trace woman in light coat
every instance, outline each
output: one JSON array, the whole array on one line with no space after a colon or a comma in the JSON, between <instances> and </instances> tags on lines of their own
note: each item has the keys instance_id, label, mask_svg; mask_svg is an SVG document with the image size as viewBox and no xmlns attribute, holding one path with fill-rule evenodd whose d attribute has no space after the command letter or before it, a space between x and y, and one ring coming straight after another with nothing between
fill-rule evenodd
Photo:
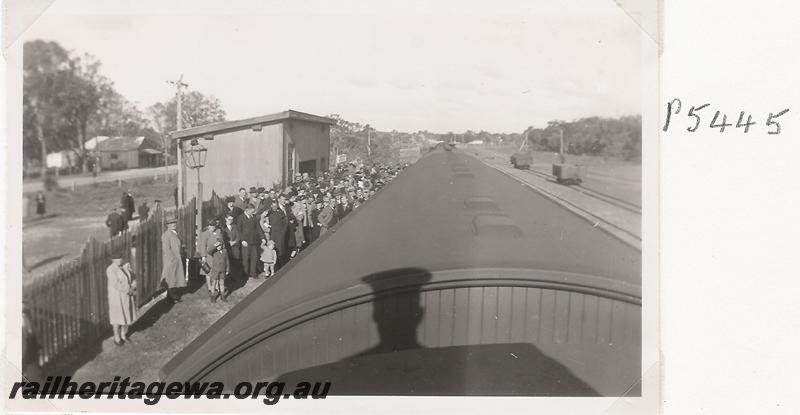
<instances>
[{"instance_id":1,"label":"woman in light coat","mask_svg":"<svg viewBox=\"0 0 800 415\"><path fill-rule=\"evenodd\" d=\"M112 259L112 263L106 270L108 281L108 291L109 321L113 328L115 345L120 346L129 341L127 336L128 328L136 318L136 307L135 303L136 287L136 283L131 271L130 264L123 264L122 254L115 254Z\"/></svg>"}]
</instances>

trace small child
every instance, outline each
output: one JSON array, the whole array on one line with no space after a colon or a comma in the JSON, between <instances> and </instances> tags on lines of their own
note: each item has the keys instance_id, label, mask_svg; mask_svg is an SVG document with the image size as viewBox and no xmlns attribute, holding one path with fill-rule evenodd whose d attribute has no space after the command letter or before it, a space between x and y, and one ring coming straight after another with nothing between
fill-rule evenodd
<instances>
[{"instance_id":1,"label":"small child","mask_svg":"<svg viewBox=\"0 0 800 415\"><path fill-rule=\"evenodd\" d=\"M222 294L222 301L226 303L228 294L225 288L224 283L225 276L229 275L230 265L226 249L221 241L214 242L214 251L210 254L211 260L211 269L207 276L207 281L211 302L215 303L217 298Z\"/></svg>"},{"instance_id":2,"label":"small child","mask_svg":"<svg viewBox=\"0 0 800 415\"><path fill-rule=\"evenodd\" d=\"M275 250L275 244L273 240L265 241L267 240L262 240L262 246L261 244L262 253L260 259L264 266L264 270L265 278L271 277L274 273L274 266L277 258L277 254Z\"/></svg>"}]
</instances>

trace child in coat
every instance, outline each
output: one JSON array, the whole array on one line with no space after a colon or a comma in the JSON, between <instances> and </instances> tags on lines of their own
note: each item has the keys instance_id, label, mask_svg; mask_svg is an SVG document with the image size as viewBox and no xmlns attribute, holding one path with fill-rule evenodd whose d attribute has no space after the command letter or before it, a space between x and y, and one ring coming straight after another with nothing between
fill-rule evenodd
<instances>
[{"instance_id":1,"label":"child in coat","mask_svg":"<svg viewBox=\"0 0 800 415\"><path fill-rule=\"evenodd\" d=\"M274 274L274 266L276 261L277 255L275 248L275 244L273 240L265 241L267 240L262 240L261 249L262 247L261 261L263 264L264 273L266 279Z\"/></svg>"},{"instance_id":2,"label":"child in coat","mask_svg":"<svg viewBox=\"0 0 800 415\"><path fill-rule=\"evenodd\" d=\"M211 302L214 303L221 294L222 296L222 301L226 303L228 294L223 281L230 271L230 263L228 258L228 254L221 241L214 242L214 250L210 255L211 259L210 264L211 269L207 276L208 285Z\"/></svg>"}]
</instances>

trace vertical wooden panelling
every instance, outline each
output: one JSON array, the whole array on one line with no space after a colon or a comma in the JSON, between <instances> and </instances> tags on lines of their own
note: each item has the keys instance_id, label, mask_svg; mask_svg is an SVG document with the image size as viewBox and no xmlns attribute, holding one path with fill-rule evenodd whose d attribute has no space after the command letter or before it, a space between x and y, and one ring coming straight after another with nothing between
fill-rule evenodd
<instances>
[{"instance_id":1,"label":"vertical wooden panelling","mask_svg":"<svg viewBox=\"0 0 800 415\"><path fill-rule=\"evenodd\" d=\"M480 339L481 344L492 344L496 342L498 313L498 287L483 287L482 302L482 317L480 333L481 333Z\"/></svg>"},{"instance_id":2,"label":"vertical wooden panelling","mask_svg":"<svg viewBox=\"0 0 800 415\"><path fill-rule=\"evenodd\" d=\"M589 295L585 295L583 303L582 326L581 341L587 344L595 343L597 340L597 324L599 320L597 314L598 306L598 297Z\"/></svg>"},{"instance_id":3,"label":"vertical wooden panelling","mask_svg":"<svg viewBox=\"0 0 800 415\"><path fill-rule=\"evenodd\" d=\"M506 343L510 342L511 336L511 323L513 303L512 287L499 287L498 292L497 303L498 307L497 312L497 326L495 340L496 343Z\"/></svg>"},{"instance_id":4,"label":"vertical wooden panelling","mask_svg":"<svg viewBox=\"0 0 800 415\"><path fill-rule=\"evenodd\" d=\"M623 344L625 340L624 341L626 322L626 304L619 301L613 301L612 305L611 322L611 336L610 343L615 344Z\"/></svg>"},{"instance_id":5,"label":"vertical wooden panelling","mask_svg":"<svg viewBox=\"0 0 800 415\"><path fill-rule=\"evenodd\" d=\"M626 344L637 343L637 344L641 342L641 308L633 305L627 304L627 309L625 315L625 330L624 341Z\"/></svg>"},{"instance_id":6,"label":"vertical wooden panelling","mask_svg":"<svg viewBox=\"0 0 800 415\"><path fill-rule=\"evenodd\" d=\"M385 339L379 339L377 327L381 325L381 333L392 336L402 332L393 332L395 325L415 318L418 303L424 311L418 325L417 338L424 348L445 347L455 344L515 343L525 341L548 348L557 347L553 344L590 344L625 340L627 344L639 344L640 307L626 303L585 294L557 290L508 286L502 287L476 287L414 292L388 296L319 316L273 336L234 357L232 362L226 364L238 373L234 380L259 380L274 379L289 372L332 363L355 356L372 348ZM230 369L217 369L205 379L212 379L215 373L230 373ZM382 344L389 348L393 344Z\"/></svg>"},{"instance_id":7,"label":"vertical wooden panelling","mask_svg":"<svg viewBox=\"0 0 800 415\"><path fill-rule=\"evenodd\" d=\"M433 291L431 292L421 292L421 304L423 308L423 325L422 335L419 342L427 347L439 347L439 338L438 334L440 330L440 309L439 302L441 291Z\"/></svg>"},{"instance_id":8,"label":"vertical wooden panelling","mask_svg":"<svg viewBox=\"0 0 800 415\"><path fill-rule=\"evenodd\" d=\"M567 340L568 343L580 343L583 329L583 316L584 312L583 307L586 295L579 293L570 293L570 309L568 325Z\"/></svg>"},{"instance_id":9,"label":"vertical wooden panelling","mask_svg":"<svg viewBox=\"0 0 800 415\"><path fill-rule=\"evenodd\" d=\"M527 315L526 302L528 289L524 287L511 287L511 291L510 326L510 342L516 343L525 341L525 330L527 319Z\"/></svg>"},{"instance_id":10,"label":"vertical wooden panelling","mask_svg":"<svg viewBox=\"0 0 800 415\"><path fill-rule=\"evenodd\" d=\"M540 330L537 342L546 343L554 342L555 333L554 329L556 318L555 307L556 309L556 294L554 290L544 289L541 294L540 311L539 330Z\"/></svg>"},{"instance_id":11,"label":"vertical wooden panelling","mask_svg":"<svg viewBox=\"0 0 800 415\"><path fill-rule=\"evenodd\" d=\"M355 330L356 328L353 324L355 317L355 309L351 307L343 310L340 314L340 325L341 329L340 334L341 340L342 354L346 356L349 355L355 351Z\"/></svg>"},{"instance_id":12,"label":"vertical wooden panelling","mask_svg":"<svg viewBox=\"0 0 800 415\"><path fill-rule=\"evenodd\" d=\"M537 343L540 336L540 332L543 290L536 288L525 288L526 294L526 298L524 307L525 315L524 337L526 342L533 343Z\"/></svg>"},{"instance_id":13,"label":"vertical wooden panelling","mask_svg":"<svg viewBox=\"0 0 800 415\"><path fill-rule=\"evenodd\" d=\"M553 329L554 333L554 342L557 344L565 344L567 341L570 307L570 292L566 291L555 291L555 304L554 308L555 312Z\"/></svg>"},{"instance_id":14,"label":"vertical wooden panelling","mask_svg":"<svg viewBox=\"0 0 800 415\"><path fill-rule=\"evenodd\" d=\"M469 288L454 289L454 326L453 345L464 345L468 344L469 320Z\"/></svg>"},{"instance_id":15,"label":"vertical wooden panelling","mask_svg":"<svg viewBox=\"0 0 800 415\"><path fill-rule=\"evenodd\" d=\"M597 344L610 344L611 328L612 300L604 298L598 298L598 307L597 316L598 320L597 331Z\"/></svg>"},{"instance_id":16,"label":"vertical wooden panelling","mask_svg":"<svg viewBox=\"0 0 800 415\"><path fill-rule=\"evenodd\" d=\"M481 344L481 337L483 318L483 287L470 287L468 291L467 322L467 344Z\"/></svg>"},{"instance_id":17,"label":"vertical wooden panelling","mask_svg":"<svg viewBox=\"0 0 800 415\"><path fill-rule=\"evenodd\" d=\"M439 314L440 320L439 325L439 339L438 343L440 347L445 347L454 345L454 309L455 289L437 290L440 296L439 303Z\"/></svg>"},{"instance_id":18,"label":"vertical wooden panelling","mask_svg":"<svg viewBox=\"0 0 800 415\"><path fill-rule=\"evenodd\" d=\"M370 347L370 330L373 323L370 313L369 303L365 304L360 304L355 307L354 319L355 331L355 339L356 349L363 350Z\"/></svg>"}]
</instances>

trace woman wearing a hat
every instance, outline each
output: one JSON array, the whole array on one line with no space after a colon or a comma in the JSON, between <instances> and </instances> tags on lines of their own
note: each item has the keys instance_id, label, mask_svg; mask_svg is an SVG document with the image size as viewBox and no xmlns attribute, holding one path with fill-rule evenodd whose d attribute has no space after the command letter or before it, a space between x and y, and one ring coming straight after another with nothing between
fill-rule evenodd
<instances>
[{"instance_id":1,"label":"woman wearing a hat","mask_svg":"<svg viewBox=\"0 0 800 415\"><path fill-rule=\"evenodd\" d=\"M136 292L136 282L132 275L130 264L124 264L122 252L119 251L112 256L112 262L106 270L108 281L108 291L109 321L113 328L114 337L114 341L116 345L120 346L129 341L127 336L128 328L136 318L136 308L134 299Z\"/></svg>"}]
</instances>

